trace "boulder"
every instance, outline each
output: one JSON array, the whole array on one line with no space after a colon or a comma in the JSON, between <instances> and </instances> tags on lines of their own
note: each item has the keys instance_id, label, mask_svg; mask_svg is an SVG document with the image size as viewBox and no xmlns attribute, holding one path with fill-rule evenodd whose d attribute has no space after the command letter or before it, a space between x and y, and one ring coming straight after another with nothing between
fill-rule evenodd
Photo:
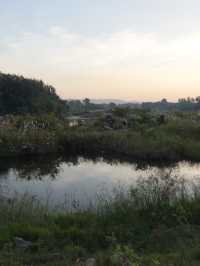
<instances>
[{"instance_id":1,"label":"boulder","mask_svg":"<svg viewBox=\"0 0 200 266\"><path fill-rule=\"evenodd\" d=\"M77 259L75 265L76 266L97 266L96 260L94 258L90 258L88 259L85 261L84 261L81 259Z\"/></svg>"},{"instance_id":2,"label":"boulder","mask_svg":"<svg viewBox=\"0 0 200 266\"><path fill-rule=\"evenodd\" d=\"M86 260L85 266L96 266L97 264L96 265L96 260L94 258L90 258Z\"/></svg>"},{"instance_id":3,"label":"boulder","mask_svg":"<svg viewBox=\"0 0 200 266\"><path fill-rule=\"evenodd\" d=\"M85 266L85 263L82 259L78 258L75 263L75 266Z\"/></svg>"},{"instance_id":4,"label":"boulder","mask_svg":"<svg viewBox=\"0 0 200 266\"><path fill-rule=\"evenodd\" d=\"M32 242L24 240L24 239L19 237L15 237L14 240L16 247L22 249L26 249L31 247L32 246Z\"/></svg>"}]
</instances>

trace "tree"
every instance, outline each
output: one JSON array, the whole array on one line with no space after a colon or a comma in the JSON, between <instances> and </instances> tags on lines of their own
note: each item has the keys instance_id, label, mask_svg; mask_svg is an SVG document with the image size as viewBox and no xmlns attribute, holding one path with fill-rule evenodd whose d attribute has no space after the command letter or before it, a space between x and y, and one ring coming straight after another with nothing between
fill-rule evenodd
<instances>
[{"instance_id":1,"label":"tree","mask_svg":"<svg viewBox=\"0 0 200 266\"><path fill-rule=\"evenodd\" d=\"M9 114L38 114L53 113L60 114L65 113L67 109L65 103L59 97L56 93L55 88L51 86L45 84L40 79L40 81L33 79L27 79L22 76L12 75L0 73L0 115Z\"/></svg>"},{"instance_id":2,"label":"tree","mask_svg":"<svg viewBox=\"0 0 200 266\"><path fill-rule=\"evenodd\" d=\"M167 99L163 98L161 101L162 104L166 104L167 103Z\"/></svg>"},{"instance_id":3,"label":"tree","mask_svg":"<svg viewBox=\"0 0 200 266\"><path fill-rule=\"evenodd\" d=\"M90 99L86 98L83 100L83 102L85 106L85 110L88 111L90 107Z\"/></svg>"},{"instance_id":4,"label":"tree","mask_svg":"<svg viewBox=\"0 0 200 266\"><path fill-rule=\"evenodd\" d=\"M90 99L86 98L83 100L83 102L85 105L86 106L90 105Z\"/></svg>"},{"instance_id":5,"label":"tree","mask_svg":"<svg viewBox=\"0 0 200 266\"><path fill-rule=\"evenodd\" d=\"M200 96L197 96L196 99L195 99L198 104L200 104Z\"/></svg>"},{"instance_id":6,"label":"tree","mask_svg":"<svg viewBox=\"0 0 200 266\"><path fill-rule=\"evenodd\" d=\"M122 118L125 118L128 114L130 110L129 108L124 108L118 107L116 108L112 111L114 115Z\"/></svg>"}]
</instances>

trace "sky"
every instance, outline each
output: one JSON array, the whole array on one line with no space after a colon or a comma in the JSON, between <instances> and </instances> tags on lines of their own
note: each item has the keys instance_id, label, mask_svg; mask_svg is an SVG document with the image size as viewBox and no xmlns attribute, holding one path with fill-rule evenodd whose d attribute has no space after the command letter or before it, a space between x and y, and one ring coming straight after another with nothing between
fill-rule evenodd
<instances>
[{"instance_id":1,"label":"sky","mask_svg":"<svg viewBox=\"0 0 200 266\"><path fill-rule=\"evenodd\" d=\"M183 97L200 95L200 0L84 0L0 0L0 71L7 73L14 73L30 78L41 79L55 87L58 94L63 98L83 98L87 97L93 99L122 99L130 101L155 101L164 98L173 101Z\"/></svg>"}]
</instances>

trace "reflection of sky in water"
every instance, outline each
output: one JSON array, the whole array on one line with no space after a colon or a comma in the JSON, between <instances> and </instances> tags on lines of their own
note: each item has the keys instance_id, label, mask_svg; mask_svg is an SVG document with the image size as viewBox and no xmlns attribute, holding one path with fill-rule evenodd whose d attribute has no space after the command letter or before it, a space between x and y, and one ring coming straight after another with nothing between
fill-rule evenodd
<instances>
[{"instance_id":1,"label":"reflection of sky in water","mask_svg":"<svg viewBox=\"0 0 200 266\"><path fill-rule=\"evenodd\" d=\"M46 175L41 180L35 179L28 180L17 176L17 172L12 169L6 174L2 174L0 181L3 186L10 195L14 192L16 192L20 194L29 193L36 196L40 199L45 199L45 201L48 197L51 202L58 203L63 202L64 198L68 198L80 200L81 204L83 204L89 199L94 199L96 195L102 191L110 191L117 186L125 186L134 184L138 178L147 177L150 175L159 175L166 171L170 171L179 177L183 177L187 179L198 179L200 176L200 164L192 164L185 162L178 163L173 167L166 167L162 168L156 167L148 167L144 169L138 169L135 164L125 163L110 164L100 160L96 162L89 160L79 159L79 164L75 165L71 163L61 163L60 170L55 179L52 179L50 176Z\"/></svg>"}]
</instances>

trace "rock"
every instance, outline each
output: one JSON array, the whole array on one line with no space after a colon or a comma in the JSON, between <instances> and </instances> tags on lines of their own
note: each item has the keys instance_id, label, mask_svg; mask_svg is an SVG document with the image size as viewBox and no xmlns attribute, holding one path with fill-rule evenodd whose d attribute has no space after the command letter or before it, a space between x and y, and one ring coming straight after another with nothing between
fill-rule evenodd
<instances>
[{"instance_id":1,"label":"rock","mask_svg":"<svg viewBox=\"0 0 200 266\"><path fill-rule=\"evenodd\" d=\"M14 240L15 244L17 248L26 249L32 246L32 243L30 241L26 241L22 238L19 237L15 237Z\"/></svg>"},{"instance_id":2,"label":"rock","mask_svg":"<svg viewBox=\"0 0 200 266\"><path fill-rule=\"evenodd\" d=\"M85 262L81 259L77 259L75 265L76 266L97 266L96 261L94 258L90 258L85 261Z\"/></svg>"},{"instance_id":3,"label":"rock","mask_svg":"<svg viewBox=\"0 0 200 266\"><path fill-rule=\"evenodd\" d=\"M97 264L96 265L96 260L94 258L90 258L86 260L85 266L96 266Z\"/></svg>"},{"instance_id":4,"label":"rock","mask_svg":"<svg viewBox=\"0 0 200 266\"><path fill-rule=\"evenodd\" d=\"M115 254L111 257L111 261L113 265L127 266L131 266L131 264L128 258L125 256L117 254Z\"/></svg>"},{"instance_id":5,"label":"rock","mask_svg":"<svg viewBox=\"0 0 200 266\"><path fill-rule=\"evenodd\" d=\"M128 258L124 257L121 259L121 265L124 266L131 266L131 264Z\"/></svg>"},{"instance_id":6,"label":"rock","mask_svg":"<svg viewBox=\"0 0 200 266\"><path fill-rule=\"evenodd\" d=\"M78 258L75 263L75 266L85 266L85 263L79 258Z\"/></svg>"}]
</instances>

